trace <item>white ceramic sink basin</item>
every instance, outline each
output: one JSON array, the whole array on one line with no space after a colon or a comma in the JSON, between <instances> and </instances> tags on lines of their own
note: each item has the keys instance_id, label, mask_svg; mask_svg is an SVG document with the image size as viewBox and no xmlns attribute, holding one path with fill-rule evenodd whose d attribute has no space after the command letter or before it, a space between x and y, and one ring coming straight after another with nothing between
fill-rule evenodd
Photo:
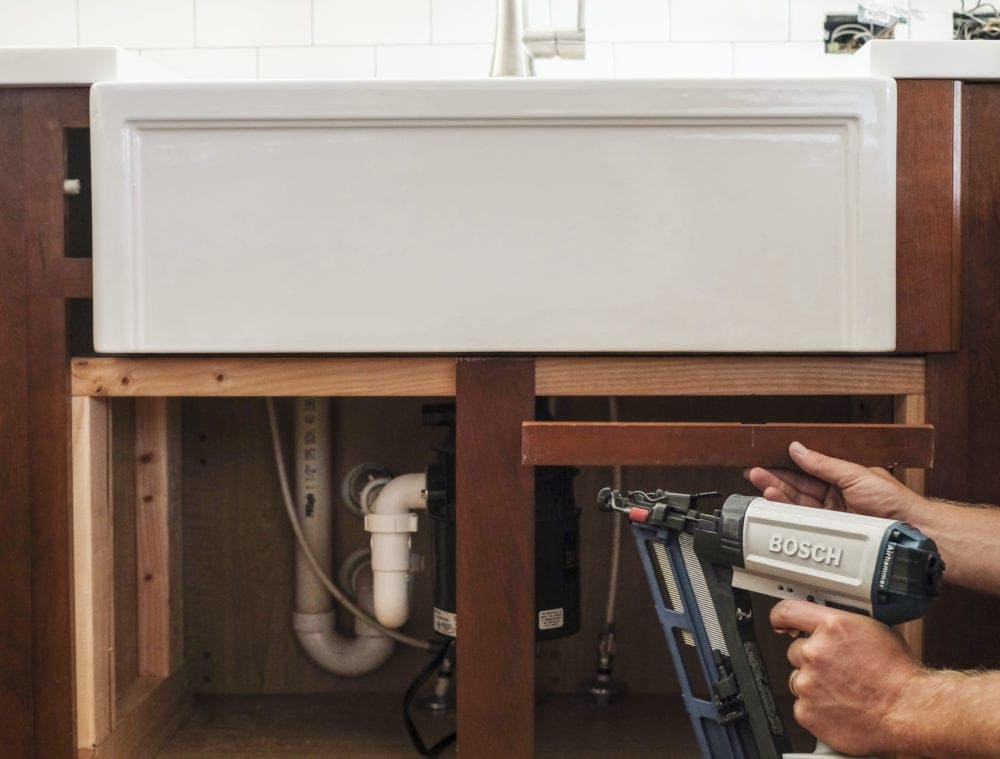
<instances>
[{"instance_id":1,"label":"white ceramic sink basin","mask_svg":"<svg viewBox=\"0 0 1000 759\"><path fill-rule=\"evenodd\" d=\"M109 83L93 87L95 340L103 352L453 352L878 351L894 348L895 90L892 79L847 80L568 81Z\"/></svg>"}]
</instances>

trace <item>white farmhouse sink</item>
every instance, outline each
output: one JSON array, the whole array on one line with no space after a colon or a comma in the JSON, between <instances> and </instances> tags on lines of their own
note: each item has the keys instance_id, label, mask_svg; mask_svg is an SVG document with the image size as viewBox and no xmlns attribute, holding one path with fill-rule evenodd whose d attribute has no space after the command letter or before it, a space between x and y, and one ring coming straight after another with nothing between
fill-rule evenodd
<instances>
[{"instance_id":1,"label":"white farmhouse sink","mask_svg":"<svg viewBox=\"0 0 1000 759\"><path fill-rule=\"evenodd\" d=\"M106 83L92 89L95 342L102 352L448 352L881 351L895 347L895 88L892 79L846 80L555 81Z\"/></svg>"}]
</instances>

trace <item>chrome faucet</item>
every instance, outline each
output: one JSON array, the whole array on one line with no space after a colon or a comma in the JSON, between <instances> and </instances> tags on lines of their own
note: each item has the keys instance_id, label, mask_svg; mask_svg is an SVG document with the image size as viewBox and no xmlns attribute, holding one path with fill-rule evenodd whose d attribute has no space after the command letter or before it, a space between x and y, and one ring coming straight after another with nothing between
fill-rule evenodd
<instances>
[{"instance_id":1,"label":"chrome faucet","mask_svg":"<svg viewBox=\"0 0 1000 759\"><path fill-rule=\"evenodd\" d=\"M497 0L497 21L493 60L490 75L495 76L526 77L534 75L534 58L550 58L583 59L585 55L585 41L586 37L584 20L585 0L578 0L577 15L577 25L575 29L533 29L527 26L527 0Z\"/></svg>"}]
</instances>

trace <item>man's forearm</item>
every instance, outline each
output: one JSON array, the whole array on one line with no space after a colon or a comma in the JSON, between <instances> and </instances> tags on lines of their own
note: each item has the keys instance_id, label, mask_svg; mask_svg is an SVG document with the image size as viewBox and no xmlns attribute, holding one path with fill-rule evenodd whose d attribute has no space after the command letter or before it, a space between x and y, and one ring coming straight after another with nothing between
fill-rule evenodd
<instances>
[{"instance_id":1,"label":"man's forearm","mask_svg":"<svg viewBox=\"0 0 1000 759\"><path fill-rule=\"evenodd\" d=\"M908 754L941 758L988 757L997 756L1000 751L1000 718L994 706L1000 702L1000 672L971 673L947 671L928 671L912 680L886 722L898 751Z\"/></svg>"},{"instance_id":2,"label":"man's forearm","mask_svg":"<svg viewBox=\"0 0 1000 759\"><path fill-rule=\"evenodd\" d=\"M907 520L934 540L946 565L945 579L951 583L1000 596L1000 509L989 506L976 506L936 500L925 500L920 506L907 515Z\"/></svg>"}]
</instances>

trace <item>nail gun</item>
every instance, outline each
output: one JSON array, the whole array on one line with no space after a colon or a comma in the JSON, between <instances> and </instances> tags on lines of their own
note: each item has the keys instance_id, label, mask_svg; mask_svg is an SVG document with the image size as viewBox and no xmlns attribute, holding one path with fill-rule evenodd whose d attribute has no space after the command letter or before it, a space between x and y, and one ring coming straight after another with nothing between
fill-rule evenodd
<instances>
[{"instance_id":1,"label":"nail gun","mask_svg":"<svg viewBox=\"0 0 1000 759\"><path fill-rule=\"evenodd\" d=\"M760 654L753 626L750 591L778 598L796 598L868 615L890 626L921 617L938 592L945 567L933 541L911 526L898 521L772 502L759 497L736 495L726 498L721 508L707 514L696 509L700 500L722 497L720 493L620 492L604 487L597 496L601 509L625 513L632 523L632 529L683 692L684 701L705 759L790 759L809 756L839 756L819 742L815 754L793 754ZM693 648L698 663L689 672L684 663Z\"/></svg>"}]
</instances>

